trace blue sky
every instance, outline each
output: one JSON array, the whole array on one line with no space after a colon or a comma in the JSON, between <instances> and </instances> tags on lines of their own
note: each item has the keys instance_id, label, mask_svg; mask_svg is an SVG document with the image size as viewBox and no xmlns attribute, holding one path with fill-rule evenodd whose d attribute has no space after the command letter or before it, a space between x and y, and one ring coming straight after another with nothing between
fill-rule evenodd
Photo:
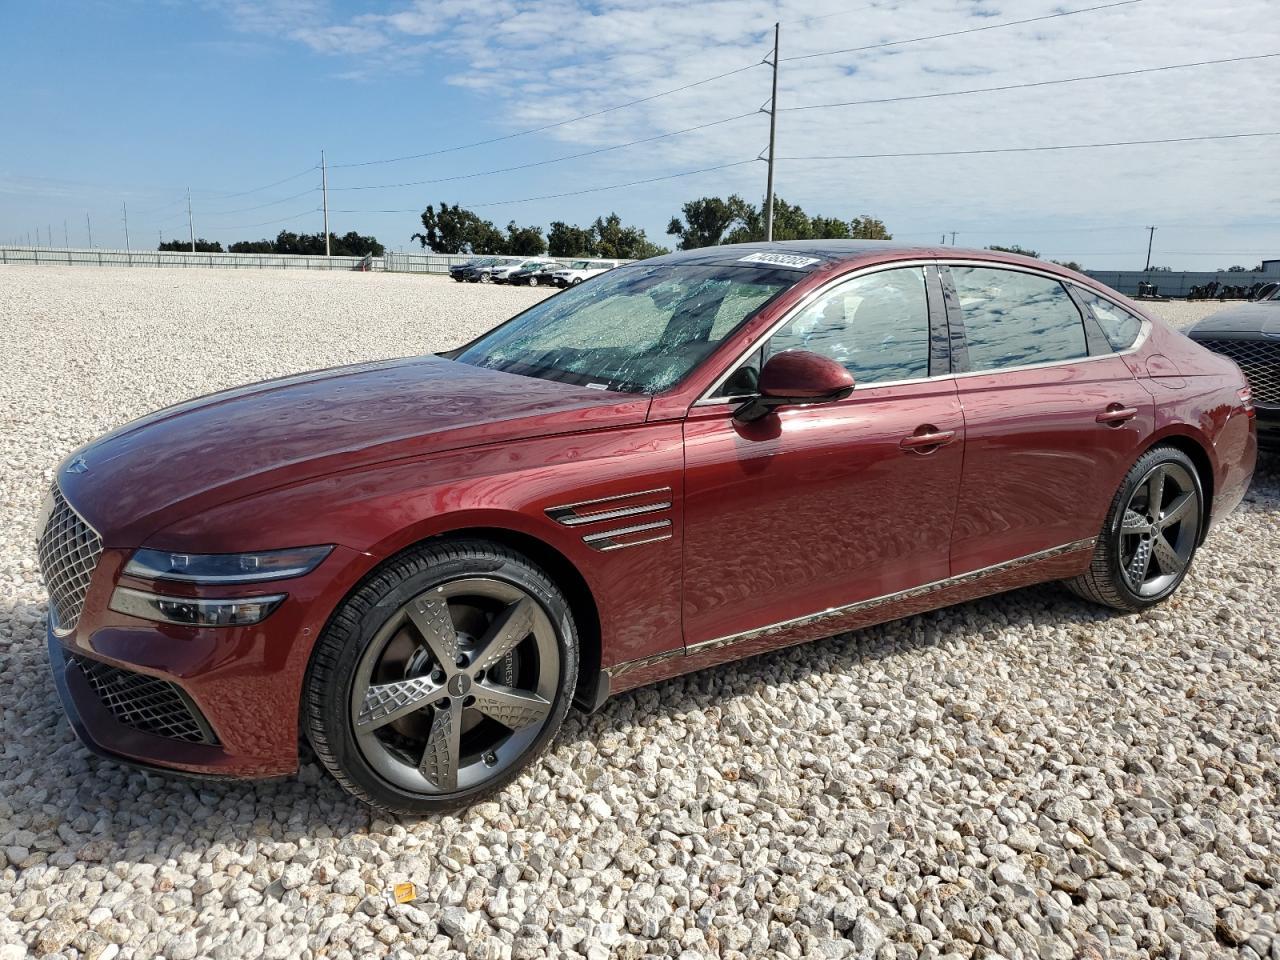
<instances>
[{"instance_id":1,"label":"blue sky","mask_svg":"<svg viewBox=\"0 0 1280 960\"><path fill-rule=\"evenodd\" d=\"M765 66L548 131L412 160L342 166L430 152L542 126L756 63L768 53L774 20L783 21L778 154L793 157L1016 147L1280 130L1280 57L990 94L788 112L786 106L934 93L1280 52L1280 26L1271 0L1148 0L1036 23L829 57L785 58L967 29L1097 5L1108 0L678 0L448 0L128 2L7 3L0 41L0 75L9 94L0 101L0 242L22 242L35 231L84 245L87 213L98 246L124 246L121 204L128 203L131 245L140 249L186 233L185 189L190 186L197 235L225 241L320 229L318 154L327 151L332 231L373 233L391 247L410 249L419 210L428 202L463 202L497 223L587 222L612 209L666 244L665 225L684 199L709 194L761 197L765 171L761 163L559 199L505 203L748 160L767 143L767 118L759 114L597 155L498 174L485 171L580 153L750 113L768 99L769 70ZM1223 141L1073 151L884 159L779 161L777 192L814 214L880 216L898 238L934 241L954 229L960 246L1016 243L1099 269L1142 267L1148 224L1157 224L1154 261L1177 268L1211 269L1280 256L1280 136ZM451 177L448 183L384 186Z\"/></svg>"}]
</instances>

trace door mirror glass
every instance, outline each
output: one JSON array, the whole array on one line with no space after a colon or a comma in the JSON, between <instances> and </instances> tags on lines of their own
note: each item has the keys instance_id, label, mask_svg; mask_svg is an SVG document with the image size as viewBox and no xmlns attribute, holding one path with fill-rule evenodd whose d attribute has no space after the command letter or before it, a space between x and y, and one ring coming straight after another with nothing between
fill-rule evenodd
<instances>
[{"instance_id":1,"label":"door mirror glass","mask_svg":"<svg viewBox=\"0 0 1280 960\"><path fill-rule=\"evenodd\" d=\"M771 356L760 372L758 382L759 396L750 399L735 411L735 419L748 422L760 419L779 406L834 402L849 396L855 386L853 376L843 365L827 357L806 350L791 350Z\"/></svg>"}]
</instances>

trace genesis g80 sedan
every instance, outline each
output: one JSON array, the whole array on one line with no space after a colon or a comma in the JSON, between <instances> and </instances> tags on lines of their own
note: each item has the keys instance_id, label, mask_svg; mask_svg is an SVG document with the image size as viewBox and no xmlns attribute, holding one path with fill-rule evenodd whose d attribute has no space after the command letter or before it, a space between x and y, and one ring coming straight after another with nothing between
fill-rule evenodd
<instances>
[{"instance_id":1,"label":"genesis g80 sedan","mask_svg":"<svg viewBox=\"0 0 1280 960\"><path fill-rule=\"evenodd\" d=\"M612 694L696 669L1037 582L1060 580L1090 601L1135 612L1175 592L1212 524L1235 508L1248 486L1256 458L1255 416L1242 372L1095 281L1059 267L1007 254L861 241L815 241L702 248L623 266L548 298L451 353L337 367L229 390L153 413L77 450L58 468L40 526L39 561L51 596L48 641L55 680L75 731L92 750L139 764L205 776L284 776L297 768L301 735L345 789L384 810L419 813L456 808L499 789L546 748L572 705L595 710Z\"/></svg>"}]
</instances>

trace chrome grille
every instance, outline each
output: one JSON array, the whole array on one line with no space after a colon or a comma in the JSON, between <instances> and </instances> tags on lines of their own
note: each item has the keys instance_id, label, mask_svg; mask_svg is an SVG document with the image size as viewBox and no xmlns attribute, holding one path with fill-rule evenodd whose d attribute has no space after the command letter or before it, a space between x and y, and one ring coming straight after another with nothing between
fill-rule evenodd
<instances>
[{"instance_id":1,"label":"chrome grille","mask_svg":"<svg viewBox=\"0 0 1280 960\"><path fill-rule=\"evenodd\" d=\"M56 619L57 632L64 634L73 630L79 619L90 582L102 551L102 540L96 531L84 521L64 497L56 483L52 491L53 505L38 542L38 559Z\"/></svg>"},{"instance_id":2,"label":"chrome grille","mask_svg":"<svg viewBox=\"0 0 1280 960\"><path fill-rule=\"evenodd\" d=\"M67 664L77 666L104 706L122 723L145 733L187 742L213 744L218 742L207 724L176 685L170 682L119 668L95 660L68 654Z\"/></svg>"},{"instance_id":3,"label":"chrome grille","mask_svg":"<svg viewBox=\"0 0 1280 960\"><path fill-rule=\"evenodd\" d=\"M1240 366L1248 381L1255 401L1270 405L1280 405L1280 341L1241 339L1197 340L1208 349L1231 358Z\"/></svg>"}]
</instances>

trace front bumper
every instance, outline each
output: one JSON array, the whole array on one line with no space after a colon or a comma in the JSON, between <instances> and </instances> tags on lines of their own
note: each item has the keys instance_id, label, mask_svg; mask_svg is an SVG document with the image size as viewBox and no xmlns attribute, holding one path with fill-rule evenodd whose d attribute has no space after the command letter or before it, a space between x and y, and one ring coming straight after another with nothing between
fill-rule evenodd
<instances>
[{"instance_id":1,"label":"front bumper","mask_svg":"<svg viewBox=\"0 0 1280 960\"><path fill-rule=\"evenodd\" d=\"M59 637L52 612L48 629L49 658L55 684L76 736L96 753L145 767L218 778L261 778L288 775L297 769L300 697L311 650L327 618L362 563L357 552L338 546L316 570L306 576L260 584L264 592L287 592L287 599L260 623L236 627L202 627L152 622L112 611L108 605L117 583L168 594L223 597L246 592L245 587L197 588L122 576L130 551L109 548L102 553L75 629ZM173 735L173 726L154 721L153 709L141 720L131 707L102 692L101 674L119 676L148 690L163 689L189 707L194 723L209 734L201 743ZM87 672L99 674L96 689Z\"/></svg>"},{"instance_id":2,"label":"front bumper","mask_svg":"<svg viewBox=\"0 0 1280 960\"><path fill-rule=\"evenodd\" d=\"M120 721L103 705L79 665L70 657L54 632L51 622L47 631L48 653L54 684L71 727L77 738L94 754L160 772L177 772L192 776L220 779L241 776L234 770L219 772L234 764L218 746L183 742L142 732Z\"/></svg>"}]
</instances>

